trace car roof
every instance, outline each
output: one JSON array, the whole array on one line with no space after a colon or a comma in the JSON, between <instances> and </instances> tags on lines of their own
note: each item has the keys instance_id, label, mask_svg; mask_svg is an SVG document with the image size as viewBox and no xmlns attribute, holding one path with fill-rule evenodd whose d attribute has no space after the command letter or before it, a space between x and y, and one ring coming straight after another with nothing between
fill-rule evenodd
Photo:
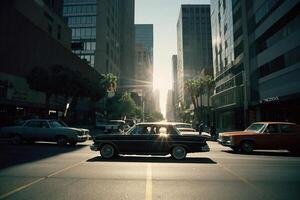
<instances>
[{"instance_id":1,"label":"car roof","mask_svg":"<svg viewBox=\"0 0 300 200\"><path fill-rule=\"evenodd\" d=\"M167 122L172 124L175 125L191 125L193 124L181 122Z\"/></svg>"},{"instance_id":2,"label":"car roof","mask_svg":"<svg viewBox=\"0 0 300 200\"><path fill-rule=\"evenodd\" d=\"M137 125L175 125L173 123L167 122L140 122L142 123L137 123Z\"/></svg>"},{"instance_id":3,"label":"car roof","mask_svg":"<svg viewBox=\"0 0 300 200\"><path fill-rule=\"evenodd\" d=\"M297 125L295 123L287 122L256 122L253 124L288 124Z\"/></svg>"},{"instance_id":4,"label":"car roof","mask_svg":"<svg viewBox=\"0 0 300 200\"><path fill-rule=\"evenodd\" d=\"M29 119L24 121L27 121L25 122L30 121L59 121L56 119Z\"/></svg>"}]
</instances>

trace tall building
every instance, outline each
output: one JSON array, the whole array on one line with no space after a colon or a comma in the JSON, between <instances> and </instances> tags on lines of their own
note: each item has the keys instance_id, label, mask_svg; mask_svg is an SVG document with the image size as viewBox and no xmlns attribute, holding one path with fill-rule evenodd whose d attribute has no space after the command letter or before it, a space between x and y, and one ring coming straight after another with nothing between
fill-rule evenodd
<instances>
[{"instance_id":1,"label":"tall building","mask_svg":"<svg viewBox=\"0 0 300 200\"><path fill-rule=\"evenodd\" d=\"M247 90L246 99L248 103L246 119L249 122L260 120L277 121L288 121L300 123L300 119L298 115L300 111L300 46L300 0L288 0L284 1L280 0L273 1L269 0L248 2L243 0L241 6L243 11L248 14L243 14L243 18L246 17L247 22L248 45L246 50L247 56L246 55L247 62L245 67L247 76L246 82Z\"/></svg>"},{"instance_id":2,"label":"tall building","mask_svg":"<svg viewBox=\"0 0 300 200\"><path fill-rule=\"evenodd\" d=\"M152 92L153 72L153 68L150 56L148 49L143 46L142 44L138 43L135 48L135 72L134 70L135 89L139 89Z\"/></svg>"},{"instance_id":3,"label":"tall building","mask_svg":"<svg viewBox=\"0 0 300 200\"><path fill-rule=\"evenodd\" d=\"M166 112L166 120L169 121L175 121L174 108L174 97L173 99L174 91L172 90L168 90L167 97Z\"/></svg>"},{"instance_id":4,"label":"tall building","mask_svg":"<svg viewBox=\"0 0 300 200\"><path fill-rule=\"evenodd\" d=\"M180 75L183 71L183 79L178 80L180 83L180 88L179 92L184 91L184 81L191 79L197 78L205 68L206 69L212 68L212 44L211 33L210 10L210 5L182 5L180 11L179 18L177 24L177 46L178 72ZM190 102L189 98L185 98L188 94L185 94L184 99L186 106L190 106Z\"/></svg>"},{"instance_id":5,"label":"tall building","mask_svg":"<svg viewBox=\"0 0 300 200\"><path fill-rule=\"evenodd\" d=\"M149 52L151 61L153 64L153 50L154 46L153 39L153 24L136 24L135 27L135 43L137 43L142 44Z\"/></svg>"},{"instance_id":6,"label":"tall building","mask_svg":"<svg viewBox=\"0 0 300 200\"><path fill-rule=\"evenodd\" d=\"M44 92L31 89L27 81L28 76L34 67L40 67L47 70L50 67L59 65L68 68L76 73L81 74L81 76L94 82L99 79L100 74L83 62L75 55L70 51L71 31L59 15L54 10L45 3L47 1L37 0L13 0L6 0L1 4L0 11L0 24L1 28L0 47L1 56L0 79L0 126L7 125L17 119L24 118L28 118L33 115L41 115L45 113L45 104L46 96ZM58 95L52 95L49 101L49 108L52 112L61 113L65 110L66 106L65 98ZM86 121L89 109L89 103L87 99L82 98L77 104L80 109L80 114Z\"/></svg>"},{"instance_id":7,"label":"tall building","mask_svg":"<svg viewBox=\"0 0 300 200\"><path fill-rule=\"evenodd\" d=\"M121 73L119 78L120 78L119 86L124 89L127 90L131 88L127 86L129 86L133 84L134 73L133 75L132 71L134 71L135 59L134 61L135 55L135 26L134 22L135 12L135 1L133 0L119 0L121 17L119 21L120 23L120 48L121 46L120 53L120 71Z\"/></svg>"},{"instance_id":8,"label":"tall building","mask_svg":"<svg viewBox=\"0 0 300 200\"><path fill-rule=\"evenodd\" d=\"M265 0L263 1L229 0L223 1L212 1L212 8L211 12L213 40L213 53L214 71L216 86L214 95L212 99L213 105L215 111L217 127L222 130L242 129L250 123L254 121L266 120L291 121L299 122L296 116L296 112L299 112L299 95L300 89L299 78L299 58L295 55L299 55L299 49L300 39L295 35L299 35L297 23L299 24L299 0L277 1Z\"/></svg>"},{"instance_id":9,"label":"tall building","mask_svg":"<svg viewBox=\"0 0 300 200\"><path fill-rule=\"evenodd\" d=\"M134 0L127 0L123 1L119 0L105 0L101 1L93 0L64 0L64 10L63 14L67 21L69 26L72 30L72 44L74 52L81 58L85 60L100 73L112 73L120 79L121 77L121 72L126 70L123 68L133 66L134 62L134 17Z\"/></svg>"},{"instance_id":10,"label":"tall building","mask_svg":"<svg viewBox=\"0 0 300 200\"><path fill-rule=\"evenodd\" d=\"M241 10L233 9L232 0L227 0L223 1L211 1L211 18L213 43L213 62L215 85L216 83L214 94L212 98L212 102L215 112L217 127L223 130L232 129L233 127L236 129L241 129L244 125L243 115L244 101L244 91L243 76L244 72L243 29L241 21Z\"/></svg>"}]
</instances>

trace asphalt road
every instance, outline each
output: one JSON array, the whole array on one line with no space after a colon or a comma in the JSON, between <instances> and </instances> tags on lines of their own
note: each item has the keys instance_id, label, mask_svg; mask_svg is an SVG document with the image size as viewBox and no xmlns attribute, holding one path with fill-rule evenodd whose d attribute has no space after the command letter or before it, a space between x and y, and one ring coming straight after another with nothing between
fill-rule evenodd
<instances>
[{"instance_id":1,"label":"asphalt road","mask_svg":"<svg viewBox=\"0 0 300 200\"><path fill-rule=\"evenodd\" d=\"M16 146L5 143L0 143L0 199L28 199L32 200L51 199L55 200L64 199L102 199L106 200L115 199L125 199L134 200L169 199L174 200L178 199L191 200L202 199L239 200L250 199L298 199L300 195L300 157L295 157L284 151L261 151L248 155L235 154L225 147L221 146L214 142L209 143L211 152L189 154L185 161L177 162L168 157L134 156L120 157L110 161L102 160L97 153L90 151L88 146L90 142L74 147L59 147L54 144L48 143L27 144Z\"/></svg>"}]
</instances>

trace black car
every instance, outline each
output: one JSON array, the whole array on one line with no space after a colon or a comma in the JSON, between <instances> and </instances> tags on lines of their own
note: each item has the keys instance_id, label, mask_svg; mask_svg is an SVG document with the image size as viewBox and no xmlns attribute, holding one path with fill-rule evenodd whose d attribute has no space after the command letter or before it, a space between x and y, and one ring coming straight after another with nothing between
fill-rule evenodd
<instances>
[{"instance_id":1,"label":"black car","mask_svg":"<svg viewBox=\"0 0 300 200\"><path fill-rule=\"evenodd\" d=\"M206 142L207 138L206 136L198 135L182 135L175 127L172 123L139 123L133 127L125 133L115 134L101 134L93 137L94 144L90 146L91 150L96 151L100 151L101 157L106 158L111 158L116 155L121 154L140 154L163 155L171 154L172 157L179 160L185 158L187 153L198 152L205 152L210 150Z\"/></svg>"}]
</instances>

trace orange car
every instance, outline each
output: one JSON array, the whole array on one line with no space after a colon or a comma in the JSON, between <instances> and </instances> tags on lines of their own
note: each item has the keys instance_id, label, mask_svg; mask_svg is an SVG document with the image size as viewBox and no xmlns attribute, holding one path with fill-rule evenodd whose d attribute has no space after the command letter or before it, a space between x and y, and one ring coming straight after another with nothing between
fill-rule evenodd
<instances>
[{"instance_id":1,"label":"orange car","mask_svg":"<svg viewBox=\"0 0 300 200\"><path fill-rule=\"evenodd\" d=\"M291 152L296 153L300 152L300 126L296 124L292 123L282 122L256 122L243 131L232 132L228 132L220 133L219 136L218 142L224 146L231 147L235 152L241 151L245 153L251 153L255 149L273 149L271 150L284 149L288 150Z\"/></svg>"}]
</instances>

